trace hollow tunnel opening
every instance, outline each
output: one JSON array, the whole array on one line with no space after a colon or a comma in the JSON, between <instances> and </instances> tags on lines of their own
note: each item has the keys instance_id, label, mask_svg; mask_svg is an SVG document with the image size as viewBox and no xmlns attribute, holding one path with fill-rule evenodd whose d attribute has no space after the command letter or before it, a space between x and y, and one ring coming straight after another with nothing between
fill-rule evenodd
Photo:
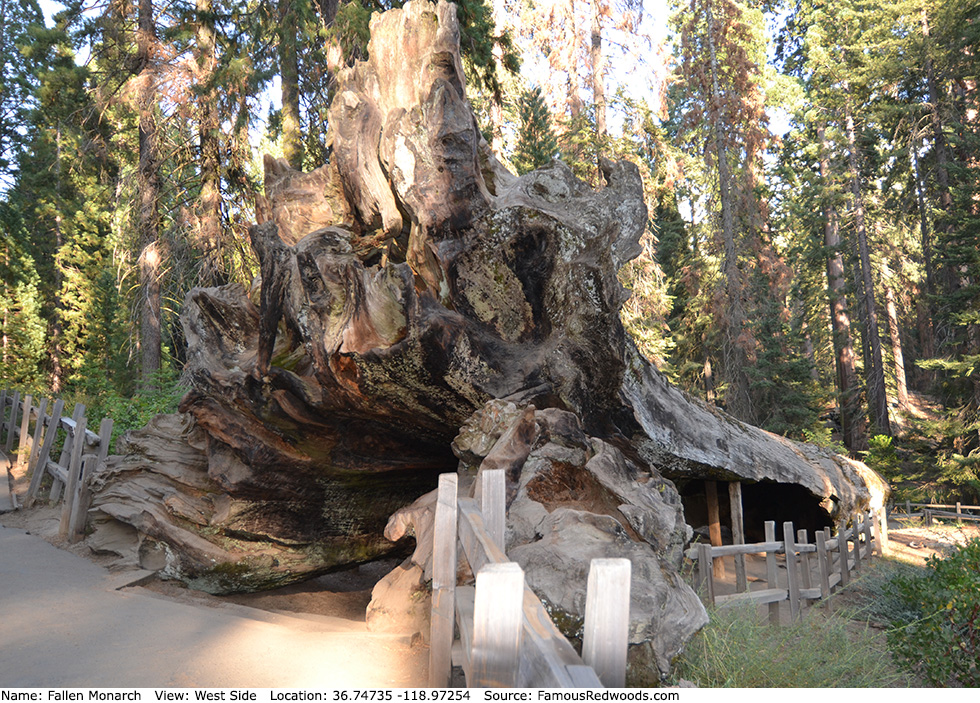
<instances>
[{"instance_id":1,"label":"hollow tunnel opening","mask_svg":"<svg viewBox=\"0 0 980 703\"><path fill-rule=\"evenodd\" d=\"M809 539L813 539L815 532L834 525L830 517L820 504L820 499L798 484L787 484L768 481L753 483L741 482L744 535L746 543L762 542L765 538L764 527L765 522L771 520L776 523L776 540L783 540L783 522L792 522L797 530L806 528ZM709 541L709 520L707 479L692 479L681 481L675 479L682 501L686 520L705 543ZM729 482L717 481L717 501L722 544L732 544L732 513L729 495Z\"/></svg>"}]
</instances>

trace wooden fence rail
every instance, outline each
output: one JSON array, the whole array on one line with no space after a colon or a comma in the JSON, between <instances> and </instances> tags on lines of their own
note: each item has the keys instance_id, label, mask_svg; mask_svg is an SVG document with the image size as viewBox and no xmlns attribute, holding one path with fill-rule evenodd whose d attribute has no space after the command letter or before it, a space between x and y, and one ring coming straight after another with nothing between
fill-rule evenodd
<instances>
[{"instance_id":1,"label":"wooden fence rail","mask_svg":"<svg viewBox=\"0 0 980 703\"><path fill-rule=\"evenodd\" d=\"M967 521L980 522L980 515L965 511L980 511L980 506L972 505L964 505L959 502L951 504L917 503L906 501L889 506L889 511L894 513L900 508L904 508L904 517L911 518L923 518L926 526L932 526L935 519L947 519L957 521ZM921 508L920 512L914 512L912 507Z\"/></svg>"},{"instance_id":2,"label":"wooden fence rail","mask_svg":"<svg viewBox=\"0 0 980 703\"><path fill-rule=\"evenodd\" d=\"M90 495L88 487L92 475L104 466L108 454L113 424L112 419L106 418L101 421L98 433L89 430L84 404L76 404L70 418L63 416L64 400L56 399L51 412L47 412L49 401L43 398L35 405L32 395L26 395L22 401L20 392L3 390L0 394L0 444L9 458L13 448L14 439L18 440L16 466L17 470L25 470L31 479L25 498L26 507L31 507L39 498L45 474L52 478L47 500L53 504L63 501L59 535L75 542L83 536ZM59 459L53 460L51 455L59 437L63 440Z\"/></svg>"},{"instance_id":3,"label":"wooden fence rail","mask_svg":"<svg viewBox=\"0 0 980 703\"><path fill-rule=\"evenodd\" d=\"M593 559L588 582L582 658L556 627L539 599L527 586L520 566L508 560L503 549L505 518L505 479L503 470L481 471L476 500L457 496L457 475L447 474L440 476L435 516L430 651L430 685L443 688L450 683L452 663L462 666L467 686L618 687L624 686L628 637L631 564L627 559ZM476 586L457 586L457 544L475 577ZM458 629L459 641L454 645L454 629Z\"/></svg>"},{"instance_id":4,"label":"wooden fence rail","mask_svg":"<svg viewBox=\"0 0 980 703\"><path fill-rule=\"evenodd\" d=\"M699 581L709 602L722 606L743 602L769 605L770 623L779 624L779 602L788 601L792 620L799 618L807 602L829 597L833 590L848 583L851 571L861 571L862 563L869 561L873 552L882 555L882 529L875 513L858 516L852 527L840 530L837 536L831 536L830 527L817 532L813 543L809 543L806 530L795 531L792 521L783 523L783 540L775 540L775 521L765 522L765 542L717 546L701 544L687 551L687 556L697 559ZM764 554L766 563L766 588L754 590L737 583L735 594L716 594L713 560L727 556L744 556L749 554ZM777 555L785 555L785 586L779 581Z\"/></svg>"}]
</instances>

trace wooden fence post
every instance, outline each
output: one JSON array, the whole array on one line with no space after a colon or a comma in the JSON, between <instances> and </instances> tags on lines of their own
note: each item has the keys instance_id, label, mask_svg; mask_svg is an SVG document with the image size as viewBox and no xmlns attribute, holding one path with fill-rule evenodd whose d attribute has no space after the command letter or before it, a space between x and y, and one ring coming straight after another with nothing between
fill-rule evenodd
<instances>
[{"instance_id":1,"label":"wooden fence post","mask_svg":"<svg viewBox=\"0 0 980 703\"><path fill-rule=\"evenodd\" d=\"M923 508L923 511L925 526L929 527L933 527L933 515L931 510Z\"/></svg>"},{"instance_id":2,"label":"wooden fence post","mask_svg":"<svg viewBox=\"0 0 980 703\"><path fill-rule=\"evenodd\" d=\"M827 539L826 534L823 530L818 530L815 534L816 550L820 581L821 597L825 600L825 604L829 607L829 596L831 595L830 584L831 555L828 552L826 543Z\"/></svg>"},{"instance_id":3,"label":"wooden fence post","mask_svg":"<svg viewBox=\"0 0 980 703\"><path fill-rule=\"evenodd\" d=\"M66 435L62 451L57 462L63 469L69 465L73 445L77 438L77 433L73 430L69 430ZM60 479L54 478L52 482L49 498L49 502L53 504L57 502L61 496L64 485ZM84 416L85 410L85 404L77 403L73 411L71 420L72 419L75 428ZM84 435L80 440L84 443ZM60 425L60 417L58 421Z\"/></svg>"},{"instance_id":4,"label":"wooden fence post","mask_svg":"<svg viewBox=\"0 0 980 703\"><path fill-rule=\"evenodd\" d=\"M881 507L875 514L874 526L875 530L875 538L879 556L883 556L884 552L888 549L888 519L887 512Z\"/></svg>"},{"instance_id":5,"label":"wooden fence post","mask_svg":"<svg viewBox=\"0 0 980 703\"><path fill-rule=\"evenodd\" d=\"M864 555L869 564L873 555L874 542L872 528L872 522L873 512L869 511L864 517L863 526L863 530L865 538L865 553Z\"/></svg>"},{"instance_id":6,"label":"wooden fence post","mask_svg":"<svg viewBox=\"0 0 980 703\"><path fill-rule=\"evenodd\" d=\"M6 441L4 446L4 450L8 457L11 453L14 435L14 429L16 425L17 415L20 403L20 391L15 391L12 402L9 420L6 426Z\"/></svg>"},{"instance_id":7,"label":"wooden fence post","mask_svg":"<svg viewBox=\"0 0 980 703\"><path fill-rule=\"evenodd\" d=\"M809 589L812 585L810 557L809 553L801 552L799 555L799 561L801 570L802 582L802 588ZM801 528L796 532L797 540L797 544L808 544L808 537L806 529Z\"/></svg>"},{"instance_id":8,"label":"wooden fence post","mask_svg":"<svg viewBox=\"0 0 980 703\"><path fill-rule=\"evenodd\" d=\"M36 500L44 474L47 470L47 465L52 447L60 427L60 421L64 406L64 400L59 398L56 402L45 431L43 444L39 454L28 492L27 507L31 507Z\"/></svg>"},{"instance_id":9,"label":"wooden fence post","mask_svg":"<svg viewBox=\"0 0 980 703\"><path fill-rule=\"evenodd\" d=\"M610 688L625 688L626 665L629 630L631 562L624 558L592 559L589 572L583 639L582 658L585 663L593 668L604 686Z\"/></svg>"},{"instance_id":10,"label":"wooden fence post","mask_svg":"<svg viewBox=\"0 0 980 703\"><path fill-rule=\"evenodd\" d=\"M793 533L794 527L792 522L784 522L783 526L787 576L791 620L796 621L800 615L799 576L797 570L797 563L795 542Z\"/></svg>"},{"instance_id":11,"label":"wooden fence post","mask_svg":"<svg viewBox=\"0 0 980 703\"><path fill-rule=\"evenodd\" d=\"M838 532L838 548L839 562L838 564L840 576L840 587L842 588L848 584L849 580L849 552L848 539L849 531L842 522Z\"/></svg>"},{"instance_id":12,"label":"wooden fence post","mask_svg":"<svg viewBox=\"0 0 980 703\"><path fill-rule=\"evenodd\" d=\"M480 499L481 511L486 529L496 544L504 551L506 544L506 478L504 469L494 469L481 471Z\"/></svg>"},{"instance_id":13,"label":"wooden fence post","mask_svg":"<svg viewBox=\"0 0 980 703\"><path fill-rule=\"evenodd\" d=\"M713 605L715 601L714 586L713 582L714 576L713 559L711 551L711 546L703 543L698 543L698 561L699 579L707 597Z\"/></svg>"},{"instance_id":14,"label":"wooden fence post","mask_svg":"<svg viewBox=\"0 0 980 703\"><path fill-rule=\"evenodd\" d=\"M46 413L48 401L46 398L42 398L38 410L34 433L31 444L31 449L27 459L27 472L30 473L35 470L43 436L46 419Z\"/></svg>"},{"instance_id":15,"label":"wooden fence post","mask_svg":"<svg viewBox=\"0 0 980 703\"><path fill-rule=\"evenodd\" d=\"M729 489L731 520L732 525L733 545L745 545L743 507L741 485L739 481L729 482ZM748 590L745 563L745 555L737 553L734 557L736 580L736 592L744 592Z\"/></svg>"},{"instance_id":16,"label":"wooden fence post","mask_svg":"<svg viewBox=\"0 0 980 703\"><path fill-rule=\"evenodd\" d=\"M87 421L84 415L76 425L73 432L74 436L67 472L64 497L59 528L59 537L64 538L68 536L69 526L74 499L79 481L81 477L82 465L81 458L84 450L85 440L85 433Z\"/></svg>"},{"instance_id":17,"label":"wooden fence post","mask_svg":"<svg viewBox=\"0 0 980 703\"><path fill-rule=\"evenodd\" d=\"M524 575L519 565L513 562L486 564L476 576L472 661L475 686L490 687L513 687L517 685L520 660L520 647L523 625Z\"/></svg>"},{"instance_id":18,"label":"wooden fence post","mask_svg":"<svg viewBox=\"0 0 980 703\"><path fill-rule=\"evenodd\" d=\"M774 589L778 588L778 575L776 558L775 553L767 550L766 555L767 581L769 589ZM770 624L779 625L780 620L779 615L779 602L773 602L769 604L769 618ZM765 531L765 542L775 542L775 521L765 521L764 525Z\"/></svg>"},{"instance_id":19,"label":"wooden fence post","mask_svg":"<svg viewBox=\"0 0 980 703\"><path fill-rule=\"evenodd\" d=\"M71 511L69 519L68 536L70 542L74 542L81 538L84 534L86 519L91 496L89 485L92 475L103 468L109 453L113 423L112 418L104 418L100 424L99 435L99 449L97 455L88 455L83 458L82 468L79 482L73 495L65 496L71 499Z\"/></svg>"},{"instance_id":20,"label":"wooden fence post","mask_svg":"<svg viewBox=\"0 0 980 703\"><path fill-rule=\"evenodd\" d=\"M29 428L33 399L32 395L27 395L23 402L23 410L17 456L17 467L19 468L25 465L26 456L30 440Z\"/></svg>"},{"instance_id":21,"label":"wooden fence post","mask_svg":"<svg viewBox=\"0 0 980 703\"><path fill-rule=\"evenodd\" d=\"M859 515L855 520L852 528L854 541L854 563L853 565L855 573L859 575L861 572L862 565L861 544L862 526Z\"/></svg>"},{"instance_id":22,"label":"wooden fence post","mask_svg":"<svg viewBox=\"0 0 980 703\"><path fill-rule=\"evenodd\" d=\"M457 491L458 475L453 473L439 475L439 480L433 532L432 606L430 628L429 683L431 687L444 688L449 685L451 674L451 653L454 636L455 612L455 592L457 569Z\"/></svg>"}]
</instances>

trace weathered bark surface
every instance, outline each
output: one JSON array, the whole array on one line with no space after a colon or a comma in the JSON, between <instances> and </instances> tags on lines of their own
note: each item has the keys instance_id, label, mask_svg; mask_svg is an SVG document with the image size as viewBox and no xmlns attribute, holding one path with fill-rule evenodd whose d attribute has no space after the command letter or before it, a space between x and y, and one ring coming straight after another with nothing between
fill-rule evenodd
<instances>
[{"instance_id":1,"label":"weathered bark surface","mask_svg":"<svg viewBox=\"0 0 980 703\"><path fill-rule=\"evenodd\" d=\"M396 514L435 486L438 473L459 470L466 490L481 469L508 469L509 554L525 568L530 584L573 625L580 616L589 557L623 555L634 562L632 641L661 669L706 618L699 601L676 574L690 532L671 475L801 483L836 514L881 500L884 488L863 466L746 426L670 387L632 345L618 317L628 295L615 275L637 253L647 217L638 170L632 164L603 162L605 186L595 192L559 163L519 178L507 173L485 148L464 95L454 7L416 0L373 19L369 60L341 74L332 116L333 163L305 176L267 160L267 201L250 237L261 262L262 287L194 289L188 294L183 315L191 389L181 403L182 415L162 419L128 438L127 455L113 460L94 502L104 513L135 526L169 573L214 592L265 587L375 557L406 535L419 536L419 547L401 580L421 577L428 559L424 526L432 513L425 499Z\"/></svg>"}]
</instances>

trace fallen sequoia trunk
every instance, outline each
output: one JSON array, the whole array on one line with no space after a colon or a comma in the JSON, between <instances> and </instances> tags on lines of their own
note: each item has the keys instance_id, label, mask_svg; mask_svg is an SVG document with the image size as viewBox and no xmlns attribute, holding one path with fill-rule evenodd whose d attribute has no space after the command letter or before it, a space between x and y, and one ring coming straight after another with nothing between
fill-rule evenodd
<instances>
[{"instance_id":1,"label":"fallen sequoia trunk","mask_svg":"<svg viewBox=\"0 0 980 703\"><path fill-rule=\"evenodd\" d=\"M863 465L753 429L674 389L635 349L618 316L629 294L617 281L618 268L637 255L647 216L638 169L629 163L603 163L604 187L593 191L560 162L516 179L487 150L465 97L454 5L416 0L372 20L368 60L343 73L330 115L333 149L331 163L307 175L267 158L266 195L250 237L261 262L261 287L193 289L183 312L191 387L175 416L160 416L142 431L131 433L98 482L93 548L111 550L122 522L139 532L142 562L213 593L266 588L378 557L394 547L383 533L391 515L434 487L438 473L459 470L467 487L482 467L508 470L508 551L571 634L581 619L588 559L595 556L627 556L634 562L632 642L663 670L706 617L698 599L677 574L690 533L677 489L668 478L695 477L798 484L835 517L882 500L884 485ZM390 538L425 530L425 499L391 518ZM414 558L425 569L424 548Z\"/></svg>"}]
</instances>

